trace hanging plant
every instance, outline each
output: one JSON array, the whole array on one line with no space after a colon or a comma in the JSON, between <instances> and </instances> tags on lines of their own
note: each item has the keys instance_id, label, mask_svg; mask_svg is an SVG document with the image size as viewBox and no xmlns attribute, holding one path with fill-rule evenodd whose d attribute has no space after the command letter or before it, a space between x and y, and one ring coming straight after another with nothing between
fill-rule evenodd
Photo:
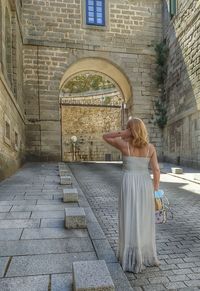
<instances>
[{"instance_id":1,"label":"hanging plant","mask_svg":"<svg viewBox=\"0 0 200 291\"><path fill-rule=\"evenodd\" d=\"M164 128L167 123L167 104L165 90L165 82L167 75L167 63L169 50L166 44L166 41L162 41L162 42L158 44L155 46L156 56L156 63L157 65L155 77L158 86L160 90L160 94L159 99L155 101L154 106L155 117L154 119L156 124L162 129Z\"/></svg>"}]
</instances>

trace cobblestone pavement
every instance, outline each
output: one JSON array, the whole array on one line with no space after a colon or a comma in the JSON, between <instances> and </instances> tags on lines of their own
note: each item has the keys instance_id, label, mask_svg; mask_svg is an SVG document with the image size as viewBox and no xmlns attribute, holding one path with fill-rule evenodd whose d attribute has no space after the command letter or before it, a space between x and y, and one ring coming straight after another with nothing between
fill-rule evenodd
<instances>
[{"instance_id":1,"label":"cobblestone pavement","mask_svg":"<svg viewBox=\"0 0 200 291\"><path fill-rule=\"evenodd\" d=\"M163 188L173 207L174 219L169 221L165 224L156 226L157 230L157 249L161 263L160 267L155 267L147 268L143 273L139 274L126 273L133 287L138 287L134 290L143 291L150 290L154 291L159 290L183 290L187 291L200 289L200 221L199 217L200 211L200 185L175 177L166 174L162 174L160 188ZM113 249L116 250L118 232L117 228L118 194L120 190L120 183L122 175L121 165L117 164L85 163L77 163L75 164L70 164L70 167L96 216Z\"/></svg>"}]
</instances>

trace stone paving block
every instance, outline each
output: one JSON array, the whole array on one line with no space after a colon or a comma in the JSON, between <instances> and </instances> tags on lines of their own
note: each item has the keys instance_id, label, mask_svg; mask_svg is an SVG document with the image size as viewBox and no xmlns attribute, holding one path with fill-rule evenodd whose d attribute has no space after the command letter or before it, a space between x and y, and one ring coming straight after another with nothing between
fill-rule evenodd
<instances>
[{"instance_id":1,"label":"stone paving block","mask_svg":"<svg viewBox=\"0 0 200 291\"><path fill-rule=\"evenodd\" d=\"M99 261L88 261L84 262L82 261L73 263L73 282L74 290L76 291L80 291L84 290L87 291L91 290L98 291L114 291L115 289L114 284L111 277L108 269L106 265L105 261L101 260Z\"/></svg>"},{"instance_id":2,"label":"stone paving block","mask_svg":"<svg viewBox=\"0 0 200 291\"><path fill-rule=\"evenodd\" d=\"M8 220L4 219L6 220L0 220L0 229L17 228L35 228L39 227L40 223L40 220L38 219L16 219Z\"/></svg>"},{"instance_id":3,"label":"stone paving block","mask_svg":"<svg viewBox=\"0 0 200 291\"><path fill-rule=\"evenodd\" d=\"M12 199L16 196L14 195L4 195L0 194L0 201L9 201L14 200Z\"/></svg>"},{"instance_id":4,"label":"stone paving block","mask_svg":"<svg viewBox=\"0 0 200 291\"><path fill-rule=\"evenodd\" d=\"M72 291L72 274L70 273L66 273L64 274L53 274L51 277L51 291Z\"/></svg>"},{"instance_id":5,"label":"stone paving block","mask_svg":"<svg viewBox=\"0 0 200 291\"><path fill-rule=\"evenodd\" d=\"M40 195L25 195L24 198L25 200L29 200L30 198L30 200L34 199L38 200L37 199L49 200L53 199L53 194L42 194ZM18 200L16 196L14 200Z\"/></svg>"},{"instance_id":6,"label":"stone paving block","mask_svg":"<svg viewBox=\"0 0 200 291\"><path fill-rule=\"evenodd\" d=\"M64 219L42 219L41 222L40 227L50 228L54 227L52 228L64 228Z\"/></svg>"},{"instance_id":7,"label":"stone paving block","mask_svg":"<svg viewBox=\"0 0 200 291\"><path fill-rule=\"evenodd\" d=\"M31 218L59 218L57 219L62 218L64 219L64 212L63 210L61 211L33 211L31 215Z\"/></svg>"},{"instance_id":8,"label":"stone paving block","mask_svg":"<svg viewBox=\"0 0 200 291\"><path fill-rule=\"evenodd\" d=\"M19 240L23 229L19 229L19 228L17 229L0 229L0 241L18 240Z\"/></svg>"},{"instance_id":9,"label":"stone paving block","mask_svg":"<svg viewBox=\"0 0 200 291\"><path fill-rule=\"evenodd\" d=\"M66 202L78 202L78 192L76 188L64 188L63 191L63 201Z\"/></svg>"},{"instance_id":10,"label":"stone paving block","mask_svg":"<svg viewBox=\"0 0 200 291\"><path fill-rule=\"evenodd\" d=\"M63 273L67 272L72 273L72 263L75 261L92 260L96 260L96 256L94 252L84 252L82 253L60 254L35 255L19 256L13 257L7 272L6 277L20 276L24 276L44 274Z\"/></svg>"},{"instance_id":11,"label":"stone paving block","mask_svg":"<svg viewBox=\"0 0 200 291\"><path fill-rule=\"evenodd\" d=\"M5 201L0 201L0 206L7 205L35 205L36 203L36 199L34 200L21 200Z\"/></svg>"},{"instance_id":12,"label":"stone paving block","mask_svg":"<svg viewBox=\"0 0 200 291\"><path fill-rule=\"evenodd\" d=\"M0 212L0 219L5 219L5 218L7 214L6 212L2 212L1 214Z\"/></svg>"},{"instance_id":13,"label":"stone paving block","mask_svg":"<svg viewBox=\"0 0 200 291\"><path fill-rule=\"evenodd\" d=\"M6 278L0 279L0 290L3 291L44 291L48 290L49 280L49 276L45 275L43 276L36 276L22 277L10 278Z\"/></svg>"},{"instance_id":14,"label":"stone paving block","mask_svg":"<svg viewBox=\"0 0 200 291\"><path fill-rule=\"evenodd\" d=\"M80 207L85 207L83 208L89 207L90 207L90 206L87 200L79 197L79 199L78 203Z\"/></svg>"},{"instance_id":15,"label":"stone paving block","mask_svg":"<svg viewBox=\"0 0 200 291\"><path fill-rule=\"evenodd\" d=\"M63 203L61 199L54 200L38 199L37 201L37 205L63 205Z\"/></svg>"},{"instance_id":16,"label":"stone paving block","mask_svg":"<svg viewBox=\"0 0 200 291\"><path fill-rule=\"evenodd\" d=\"M75 208L65 208L65 227L68 229L73 228L77 229L82 228L86 228L87 226L86 221L86 217L85 213L84 208L77 207Z\"/></svg>"},{"instance_id":17,"label":"stone paving block","mask_svg":"<svg viewBox=\"0 0 200 291\"><path fill-rule=\"evenodd\" d=\"M57 238L64 238L75 237L73 238L82 237L88 237L88 233L86 229L71 229L53 228L39 228L37 229L24 229L21 240L22 239L38 239Z\"/></svg>"},{"instance_id":18,"label":"stone paving block","mask_svg":"<svg viewBox=\"0 0 200 291\"><path fill-rule=\"evenodd\" d=\"M0 257L0 277L3 277L6 269L7 263L8 265L9 257ZM2 290L1 288L0 290Z\"/></svg>"},{"instance_id":19,"label":"stone paving block","mask_svg":"<svg viewBox=\"0 0 200 291\"><path fill-rule=\"evenodd\" d=\"M86 215L86 221L89 222L94 222L98 223L97 219L94 214L91 208L90 207L86 207L84 208Z\"/></svg>"},{"instance_id":20,"label":"stone paving block","mask_svg":"<svg viewBox=\"0 0 200 291\"><path fill-rule=\"evenodd\" d=\"M40 205L24 206L13 206L11 210L11 212L14 211L49 211L53 210L51 211L64 210L66 206L64 203L61 205ZM71 204L67 207L77 207L78 205L78 203L69 203Z\"/></svg>"},{"instance_id":21,"label":"stone paving block","mask_svg":"<svg viewBox=\"0 0 200 291\"><path fill-rule=\"evenodd\" d=\"M150 278L149 279L150 283L153 284L168 283L169 281L170 280L166 277L164 276L158 276L160 277Z\"/></svg>"},{"instance_id":22,"label":"stone paving block","mask_svg":"<svg viewBox=\"0 0 200 291\"><path fill-rule=\"evenodd\" d=\"M90 235L91 239L106 239L106 237L103 231L98 223L94 222L87 222L87 225L88 231Z\"/></svg>"},{"instance_id":23,"label":"stone paving block","mask_svg":"<svg viewBox=\"0 0 200 291\"><path fill-rule=\"evenodd\" d=\"M10 213L6 213L5 219L23 219L30 218L31 212L8 212Z\"/></svg>"},{"instance_id":24,"label":"stone paving block","mask_svg":"<svg viewBox=\"0 0 200 291\"><path fill-rule=\"evenodd\" d=\"M124 290L129 291L133 291L132 287L127 278L119 263L107 263L107 266L110 273L115 286L115 291L119 291ZM135 291L135 288L134 290Z\"/></svg>"},{"instance_id":25,"label":"stone paving block","mask_svg":"<svg viewBox=\"0 0 200 291\"><path fill-rule=\"evenodd\" d=\"M99 260L105 260L106 262L106 263L110 262L114 263L117 262L117 259L114 252L111 247L107 239L96 239L94 240L93 241L94 247L97 254Z\"/></svg>"},{"instance_id":26,"label":"stone paving block","mask_svg":"<svg viewBox=\"0 0 200 291\"><path fill-rule=\"evenodd\" d=\"M5 256L31 255L42 254L49 254L53 253L55 254L59 253L76 252L93 252L94 250L93 246L89 238L87 236L86 238L82 237L83 238L76 238L54 239L47 239L43 240L41 239L29 240L7 241L5 244L5 241L0 241L0 256L4 257Z\"/></svg>"},{"instance_id":27,"label":"stone paving block","mask_svg":"<svg viewBox=\"0 0 200 291\"><path fill-rule=\"evenodd\" d=\"M167 289L164 285L160 284L150 284L152 285L148 284L150 285L143 285L142 287L142 291L160 291L167 290ZM133 285L134 287L134 282L133 280ZM133 287L134 288L133 290L134 290L136 289Z\"/></svg>"},{"instance_id":28,"label":"stone paving block","mask_svg":"<svg viewBox=\"0 0 200 291\"><path fill-rule=\"evenodd\" d=\"M181 168L176 167L172 167L171 170L173 174L183 174L183 169Z\"/></svg>"},{"instance_id":29,"label":"stone paving block","mask_svg":"<svg viewBox=\"0 0 200 291\"><path fill-rule=\"evenodd\" d=\"M192 287L200 287L200 280L187 280L189 281L185 281L183 282L187 285L185 286Z\"/></svg>"},{"instance_id":30,"label":"stone paving block","mask_svg":"<svg viewBox=\"0 0 200 291\"><path fill-rule=\"evenodd\" d=\"M188 285L184 284L184 282L171 282L167 283L164 283L164 285L166 288L171 290L172 289L176 289L177 290L179 288L183 288L187 286Z\"/></svg>"},{"instance_id":31,"label":"stone paving block","mask_svg":"<svg viewBox=\"0 0 200 291\"><path fill-rule=\"evenodd\" d=\"M63 176L60 176L60 184L63 185L71 185L72 183L72 181L71 176L67 175Z\"/></svg>"},{"instance_id":32,"label":"stone paving block","mask_svg":"<svg viewBox=\"0 0 200 291\"><path fill-rule=\"evenodd\" d=\"M9 212L12 206L6 206L2 205L4 206L0 206L0 212Z\"/></svg>"}]
</instances>

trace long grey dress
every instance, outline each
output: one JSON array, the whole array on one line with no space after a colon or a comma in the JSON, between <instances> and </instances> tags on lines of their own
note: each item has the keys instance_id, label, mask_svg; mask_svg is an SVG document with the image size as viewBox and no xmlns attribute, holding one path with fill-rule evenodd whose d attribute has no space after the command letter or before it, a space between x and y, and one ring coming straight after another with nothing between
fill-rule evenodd
<instances>
[{"instance_id":1,"label":"long grey dress","mask_svg":"<svg viewBox=\"0 0 200 291\"><path fill-rule=\"evenodd\" d=\"M121 191L119 198L119 235L117 255L123 269L125 271L137 273L142 271L147 266L159 265L156 252L155 233L155 209L153 195L153 187L151 178L148 170L149 158L147 157L140 157L132 156L123 156L123 169L124 173L122 182Z\"/></svg>"}]
</instances>

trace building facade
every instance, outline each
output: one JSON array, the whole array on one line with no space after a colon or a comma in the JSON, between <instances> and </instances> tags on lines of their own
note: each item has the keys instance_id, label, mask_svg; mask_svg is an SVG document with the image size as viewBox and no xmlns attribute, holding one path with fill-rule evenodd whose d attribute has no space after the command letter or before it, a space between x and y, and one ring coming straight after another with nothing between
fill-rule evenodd
<instances>
[{"instance_id":1,"label":"building facade","mask_svg":"<svg viewBox=\"0 0 200 291\"><path fill-rule=\"evenodd\" d=\"M176 11L174 11L174 15L171 19L167 18L168 13L165 10L165 15L164 36L166 39L169 49L168 66L168 70L166 82L166 92L168 103L168 122L164 132L163 149L165 156L168 161L176 162L182 164L200 168L200 1L196 0L178 0L177 3Z\"/></svg>"},{"instance_id":2,"label":"building facade","mask_svg":"<svg viewBox=\"0 0 200 291\"><path fill-rule=\"evenodd\" d=\"M179 7L174 7L172 1L168 2L160 0L63 0L40 1L36 0L0 0L0 24L1 29L0 38L0 77L0 112L0 132L1 162L0 175L2 179L17 169L24 160L45 161L62 160L62 153L63 127L68 132L68 120L71 113L70 108L63 104L61 93L64 86L72 77L84 72L100 74L111 80L119 92L122 100L121 116L125 125L127 117L131 115L141 117L148 127L151 142L157 146L159 156L174 161L189 163L196 157L196 166L200 165L200 149L198 145L200 125L199 116L199 43L197 35L199 31L199 16L188 11L199 11L199 1L176 1ZM159 89L154 77L157 70L155 45L162 42L165 37L169 47L168 73L165 85L169 103L168 110L168 122L163 132L155 123L154 101L159 97ZM97 107L91 114L91 108L87 107L83 109L85 115L97 116L102 109ZM180 130L188 132L188 138L183 140L183 135L175 141ZM182 22L188 19L187 29L182 28ZM176 10L173 16L170 20L169 13L172 8ZM78 134L74 126L74 133L71 127L69 136ZM182 152L186 146L187 154L184 161ZM66 118L61 118L64 109ZM97 151L101 151L101 144ZM193 55L195 49L197 53Z\"/></svg>"}]
</instances>

